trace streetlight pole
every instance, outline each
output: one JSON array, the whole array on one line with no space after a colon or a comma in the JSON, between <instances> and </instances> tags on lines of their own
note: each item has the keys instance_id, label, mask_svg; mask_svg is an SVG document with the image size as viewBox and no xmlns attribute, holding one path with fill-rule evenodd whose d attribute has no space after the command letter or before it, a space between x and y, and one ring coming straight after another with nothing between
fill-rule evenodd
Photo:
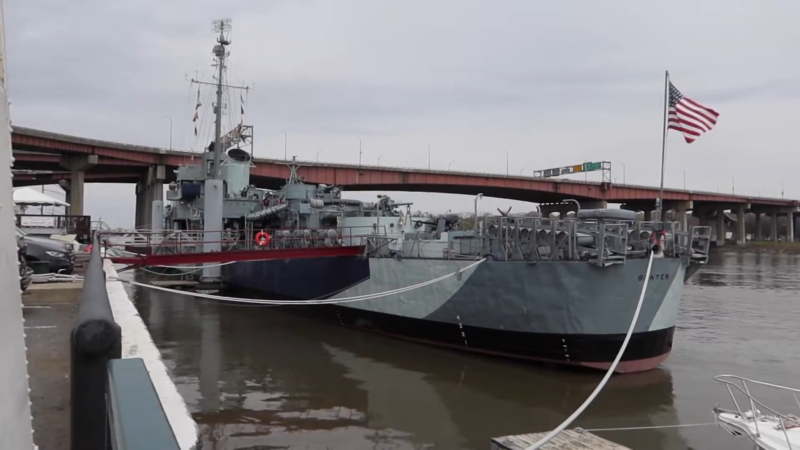
<instances>
[{"instance_id":1,"label":"streetlight pole","mask_svg":"<svg viewBox=\"0 0 800 450\"><path fill-rule=\"evenodd\" d=\"M316 161L319 162L319 156L320 152L319 150L316 154Z\"/></svg>"},{"instance_id":2,"label":"streetlight pole","mask_svg":"<svg viewBox=\"0 0 800 450\"><path fill-rule=\"evenodd\" d=\"M626 171L626 167L624 163L622 164L623 172L623 185L626 184L626 174L625 176Z\"/></svg>"},{"instance_id":3,"label":"streetlight pole","mask_svg":"<svg viewBox=\"0 0 800 450\"><path fill-rule=\"evenodd\" d=\"M525 168L523 167L520 171L520 176L523 176L523 173Z\"/></svg>"},{"instance_id":4,"label":"streetlight pole","mask_svg":"<svg viewBox=\"0 0 800 450\"><path fill-rule=\"evenodd\" d=\"M428 169L430 172L431 168L431 147L432 146L428 145Z\"/></svg>"},{"instance_id":5,"label":"streetlight pole","mask_svg":"<svg viewBox=\"0 0 800 450\"><path fill-rule=\"evenodd\" d=\"M732 194L735 194L735 177L732 176Z\"/></svg>"},{"instance_id":6,"label":"streetlight pole","mask_svg":"<svg viewBox=\"0 0 800 450\"><path fill-rule=\"evenodd\" d=\"M287 152L287 148L288 134L285 130L281 130L284 135L284 160L288 160Z\"/></svg>"},{"instance_id":7,"label":"streetlight pole","mask_svg":"<svg viewBox=\"0 0 800 450\"><path fill-rule=\"evenodd\" d=\"M452 170L451 169L451 165L456 161L454 160L452 160L448 165L448 171Z\"/></svg>"},{"instance_id":8,"label":"streetlight pole","mask_svg":"<svg viewBox=\"0 0 800 450\"><path fill-rule=\"evenodd\" d=\"M171 117L169 116L164 116L164 118L168 118L170 123L170 131L169 148L170 152L172 150L172 146L173 138L172 139L173 133L173 121Z\"/></svg>"},{"instance_id":9,"label":"streetlight pole","mask_svg":"<svg viewBox=\"0 0 800 450\"><path fill-rule=\"evenodd\" d=\"M383 156L384 155L380 155L377 159L377 166L380 167L380 161Z\"/></svg>"},{"instance_id":10,"label":"streetlight pole","mask_svg":"<svg viewBox=\"0 0 800 450\"><path fill-rule=\"evenodd\" d=\"M683 186L684 192L686 189L686 172L684 169L683 174Z\"/></svg>"},{"instance_id":11,"label":"streetlight pole","mask_svg":"<svg viewBox=\"0 0 800 450\"><path fill-rule=\"evenodd\" d=\"M359 167L361 166L362 152L362 141L360 137L357 137L357 138L359 142Z\"/></svg>"},{"instance_id":12,"label":"streetlight pole","mask_svg":"<svg viewBox=\"0 0 800 450\"><path fill-rule=\"evenodd\" d=\"M477 230L478 208L477 210L478 200L479 200L483 197L483 193L478 193L480 194L477 194L474 200L474 219L473 230L477 232Z\"/></svg>"},{"instance_id":13,"label":"streetlight pole","mask_svg":"<svg viewBox=\"0 0 800 450\"><path fill-rule=\"evenodd\" d=\"M507 165L506 163L507 173L506 175L509 176L509 152L507 151L505 151L507 157L506 159Z\"/></svg>"}]
</instances>

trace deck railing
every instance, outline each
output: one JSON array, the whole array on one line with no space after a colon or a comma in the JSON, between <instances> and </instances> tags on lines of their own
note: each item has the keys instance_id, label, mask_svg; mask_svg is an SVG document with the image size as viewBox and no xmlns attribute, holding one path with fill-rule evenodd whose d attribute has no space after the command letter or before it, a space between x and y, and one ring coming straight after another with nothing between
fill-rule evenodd
<instances>
[{"instance_id":1,"label":"deck railing","mask_svg":"<svg viewBox=\"0 0 800 450\"><path fill-rule=\"evenodd\" d=\"M381 225L376 227L368 226L313 228L303 228L216 230L207 233L217 238L207 241L205 232L198 230L173 230L151 231L140 230L136 232L124 231L106 231L97 233L104 247L126 247L129 251L146 254L163 253L183 253L204 252L204 244L220 244L222 251L235 250L271 250L280 249L329 247L355 245L364 245L367 238L386 235L388 227ZM270 236L262 246L257 239L262 232Z\"/></svg>"},{"instance_id":2,"label":"deck railing","mask_svg":"<svg viewBox=\"0 0 800 450\"><path fill-rule=\"evenodd\" d=\"M121 359L122 347L122 330L114 319L106 287L106 282L99 242L95 240L90 259L87 265L82 292L79 301L78 321L72 330L70 342L71 436L70 449L75 450L121 450L135 448L155 448L168 450L179 449L178 445L141 359Z\"/></svg>"},{"instance_id":3,"label":"deck railing","mask_svg":"<svg viewBox=\"0 0 800 450\"><path fill-rule=\"evenodd\" d=\"M17 226L24 229L32 229L45 231L52 230L57 230L62 231L67 234L75 234L77 242L88 243L91 238L91 216L81 215L41 215L17 214L16 217Z\"/></svg>"},{"instance_id":4,"label":"deck railing","mask_svg":"<svg viewBox=\"0 0 800 450\"><path fill-rule=\"evenodd\" d=\"M800 400L798 399L799 389L758 381L734 375L726 375L715 376L713 380L723 383L726 387L733 402L739 416L744 419L751 419L754 424L756 432L756 436L760 436L759 423L759 416L764 415L755 406L759 406L772 413L779 422L789 449L793 448L786 429L800 427L800 419L795 416L779 412L773 408L756 399L751 392L750 387L748 383L781 391L785 395L792 395L800 408ZM750 407L749 411L741 409L735 392L744 397ZM715 411L725 411L720 408L715 408ZM751 417L746 415L750 411Z\"/></svg>"}]
</instances>

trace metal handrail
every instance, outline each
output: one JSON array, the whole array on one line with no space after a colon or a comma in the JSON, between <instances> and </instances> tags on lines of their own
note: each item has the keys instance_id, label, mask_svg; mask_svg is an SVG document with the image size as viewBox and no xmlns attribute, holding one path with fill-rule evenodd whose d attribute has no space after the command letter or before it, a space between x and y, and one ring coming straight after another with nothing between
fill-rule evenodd
<instances>
[{"instance_id":1,"label":"metal handrail","mask_svg":"<svg viewBox=\"0 0 800 450\"><path fill-rule=\"evenodd\" d=\"M130 236L127 232L104 231L96 233L103 247L113 247L123 245L129 245L148 253L187 253L204 252L204 244L219 244L222 251L237 250L271 250L278 249L334 247L353 245L362 245L363 238L382 236L387 236L387 226L360 226L329 228L305 228L301 229L291 228L263 229L213 230L208 233L222 235L221 239L205 240L205 231L195 230L140 231L136 235L136 239L131 242L120 243L112 241L114 236ZM255 238L260 231L264 231L270 235L270 242L266 245L258 245ZM303 235L296 235L299 231ZM360 244L353 244L356 240ZM330 231L335 231L331 236Z\"/></svg>"},{"instance_id":2,"label":"metal handrail","mask_svg":"<svg viewBox=\"0 0 800 450\"><path fill-rule=\"evenodd\" d=\"M71 333L70 342L70 385L71 399L70 406L71 434L70 449L75 450L98 450L138 448L178 449L177 445L170 448L168 439L151 440L156 436L162 436L169 425L144 365L128 359L122 360L122 331L113 314L106 286L106 276L103 266L99 237L96 233L83 282L83 288L79 301L78 320ZM146 444L155 443L159 445L131 445L132 439L146 439ZM150 384L148 388L144 376Z\"/></svg>"},{"instance_id":3,"label":"metal handrail","mask_svg":"<svg viewBox=\"0 0 800 450\"><path fill-rule=\"evenodd\" d=\"M86 268L82 290L79 301L78 320L71 332L70 347L71 432L71 449L76 450L103 450L109 442L105 413L107 406L106 390L106 364L110 359L121 358L122 346L121 329L114 319L106 287L105 276L99 245L95 245Z\"/></svg>"},{"instance_id":4,"label":"metal handrail","mask_svg":"<svg viewBox=\"0 0 800 450\"><path fill-rule=\"evenodd\" d=\"M792 392L795 401L800 405L797 395L800 391L800 389L797 389L770 383L763 382L742 377L736 375L722 374L714 377L714 380L725 384L738 413L740 417L746 419L746 416L739 405L732 390L732 386L747 397L749 401L752 415L752 420L756 429L756 437L760 436L759 424L758 417L760 413L756 409L756 404L771 412L778 418L788 446L792 448L786 429L785 422L790 422L800 427L800 419L788 416L768 406L751 395L747 382L754 384L784 391Z\"/></svg>"},{"instance_id":5,"label":"metal handrail","mask_svg":"<svg viewBox=\"0 0 800 450\"><path fill-rule=\"evenodd\" d=\"M178 443L143 360L139 358L109 360L108 369L108 415L110 436L112 443L111 448L117 450L148 448L163 450L180 450Z\"/></svg>"}]
</instances>

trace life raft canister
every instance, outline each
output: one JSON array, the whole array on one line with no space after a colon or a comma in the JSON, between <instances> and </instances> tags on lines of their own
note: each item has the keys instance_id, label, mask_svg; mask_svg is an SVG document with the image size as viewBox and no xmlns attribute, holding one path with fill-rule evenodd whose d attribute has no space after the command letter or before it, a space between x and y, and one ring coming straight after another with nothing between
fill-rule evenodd
<instances>
[{"instance_id":1,"label":"life raft canister","mask_svg":"<svg viewBox=\"0 0 800 450\"><path fill-rule=\"evenodd\" d=\"M262 247L269 245L270 241L271 241L271 237L269 234L262 230L255 237L256 244Z\"/></svg>"}]
</instances>

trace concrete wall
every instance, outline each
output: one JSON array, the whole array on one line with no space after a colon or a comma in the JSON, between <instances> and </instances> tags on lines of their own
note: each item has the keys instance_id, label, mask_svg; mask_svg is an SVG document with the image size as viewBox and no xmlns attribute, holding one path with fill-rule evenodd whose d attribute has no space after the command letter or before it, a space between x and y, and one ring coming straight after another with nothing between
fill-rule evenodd
<instances>
[{"instance_id":1,"label":"concrete wall","mask_svg":"<svg viewBox=\"0 0 800 450\"><path fill-rule=\"evenodd\" d=\"M27 361L23 320L16 238L13 228L15 223L11 167L13 163L9 111L5 79L6 70L2 2L0 2L0 162L0 233L0 285L6 290L0 302L0 355L2 359L3 368L0 372L0 442L0 448L25 450L33 448L33 435L27 367Z\"/></svg>"}]
</instances>

